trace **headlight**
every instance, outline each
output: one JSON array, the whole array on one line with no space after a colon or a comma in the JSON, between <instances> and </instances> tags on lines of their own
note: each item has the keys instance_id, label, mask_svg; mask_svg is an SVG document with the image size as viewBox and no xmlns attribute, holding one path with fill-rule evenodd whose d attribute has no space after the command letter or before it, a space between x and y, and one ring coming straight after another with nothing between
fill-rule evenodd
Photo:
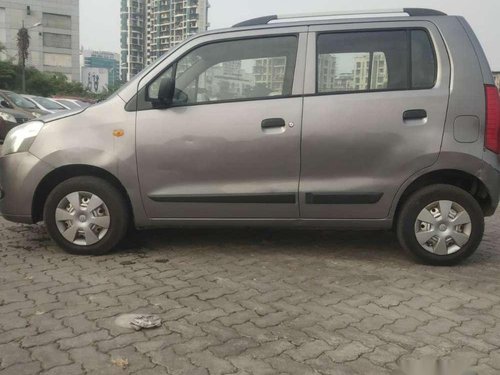
<instances>
[{"instance_id":1,"label":"headlight","mask_svg":"<svg viewBox=\"0 0 500 375\"><path fill-rule=\"evenodd\" d=\"M6 121L15 123L17 122L15 117L12 115L8 113L2 112L0 110L0 118L1 118Z\"/></svg>"},{"instance_id":2,"label":"headlight","mask_svg":"<svg viewBox=\"0 0 500 375\"><path fill-rule=\"evenodd\" d=\"M32 112L31 114L36 118L38 118L42 116L41 114L36 112Z\"/></svg>"},{"instance_id":3,"label":"headlight","mask_svg":"<svg viewBox=\"0 0 500 375\"><path fill-rule=\"evenodd\" d=\"M7 135L4 141L2 149L2 156L15 153L28 151L37 136L44 125L44 123L40 121L31 121L13 128Z\"/></svg>"}]
</instances>

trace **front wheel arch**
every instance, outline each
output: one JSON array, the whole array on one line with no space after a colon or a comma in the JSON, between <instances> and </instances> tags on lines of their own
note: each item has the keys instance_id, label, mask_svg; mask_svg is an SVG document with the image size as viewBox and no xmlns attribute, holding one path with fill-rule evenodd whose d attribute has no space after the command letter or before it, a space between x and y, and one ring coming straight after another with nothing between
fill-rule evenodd
<instances>
[{"instance_id":1,"label":"front wheel arch","mask_svg":"<svg viewBox=\"0 0 500 375\"><path fill-rule=\"evenodd\" d=\"M56 186L69 179L76 177L82 177L87 176L100 178L110 183L120 191L120 192L127 203L132 225L134 221L134 213L130 198L125 188L119 180L111 173L101 168L87 165L77 164L79 165L67 165L55 169L45 176L36 188L32 203L32 219L35 224L43 220L44 209L45 203L50 193Z\"/></svg>"}]
</instances>

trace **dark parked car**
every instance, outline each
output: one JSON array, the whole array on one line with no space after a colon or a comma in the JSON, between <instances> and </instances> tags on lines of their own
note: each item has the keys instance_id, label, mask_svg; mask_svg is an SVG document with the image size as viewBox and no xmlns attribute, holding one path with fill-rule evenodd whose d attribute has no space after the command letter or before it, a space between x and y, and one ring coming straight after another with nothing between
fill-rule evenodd
<instances>
[{"instance_id":1,"label":"dark parked car","mask_svg":"<svg viewBox=\"0 0 500 375\"><path fill-rule=\"evenodd\" d=\"M14 109L23 112L30 115L34 117L40 117L49 113L40 109L33 103L26 99L20 95L13 92L12 91L0 90L0 105L5 108Z\"/></svg>"},{"instance_id":2,"label":"dark parked car","mask_svg":"<svg viewBox=\"0 0 500 375\"><path fill-rule=\"evenodd\" d=\"M5 108L0 105L0 142L3 142L8 132L15 127L22 124L35 118L34 116L23 112L11 109Z\"/></svg>"}]
</instances>

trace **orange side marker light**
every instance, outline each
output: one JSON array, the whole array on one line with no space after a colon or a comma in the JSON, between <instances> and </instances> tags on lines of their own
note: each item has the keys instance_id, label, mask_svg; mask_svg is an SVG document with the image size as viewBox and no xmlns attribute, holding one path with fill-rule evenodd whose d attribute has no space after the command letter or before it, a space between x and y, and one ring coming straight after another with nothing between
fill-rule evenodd
<instances>
[{"instance_id":1,"label":"orange side marker light","mask_svg":"<svg viewBox=\"0 0 500 375\"><path fill-rule=\"evenodd\" d=\"M117 137L118 138L123 137L125 135L125 131L121 129L118 129L113 131L113 136Z\"/></svg>"}]
</instances>

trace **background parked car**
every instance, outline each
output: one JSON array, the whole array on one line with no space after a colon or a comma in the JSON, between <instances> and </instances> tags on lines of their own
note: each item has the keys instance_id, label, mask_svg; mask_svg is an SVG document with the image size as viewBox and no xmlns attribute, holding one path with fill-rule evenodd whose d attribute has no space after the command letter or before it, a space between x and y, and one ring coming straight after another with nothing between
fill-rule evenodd
<instances>
[{"instance_id":1,"label":"background parked car","mask_svg":"<svg viewBox=\"0 0 500 375\"><path fill-rule=\"evenodd\" d=\"M40 109L49 113L55 113L69 110L70 108L59 103L52 99L38 96L28 95L21 95L26 99L34 104Z\"/></svg>"},{"instance_id":2,"label":"background parked car","mask_svg":"<svg viewBox=\"0 0 500 375\"><path fill-rule=\"evenodd\" d=\"M13 92L12 91L0 90L0 105L6 108L13 109L24 112L31 115L35 117L39 117L49 113L40 109L34 104L20 95Z\"/></svg>"},{"instance_id":3,"label":"background parked car","mask_svg":"<svg viewBox=\"0 0 500 375\"><path fill-rule=\"evenodd\" d=\"M54 100L58 103L63 105L71 109L78 109L85 108L89 107L92 103L86 102L82 100L78 99L70 98L51 98Z\"/></svg>"},{"instance_id":4,"label":"background parked car","mask_svg":"<svg viewBox=\"0 0 500 375\"><path fill-rule=\"evenodd\" d=\"M12 109L5 108L0 105L0 143L2 143L5 137L10 130L17 126L34 118L34 116L26 113L23 111L19 111Z\"/></svg>"}]
</instances>

